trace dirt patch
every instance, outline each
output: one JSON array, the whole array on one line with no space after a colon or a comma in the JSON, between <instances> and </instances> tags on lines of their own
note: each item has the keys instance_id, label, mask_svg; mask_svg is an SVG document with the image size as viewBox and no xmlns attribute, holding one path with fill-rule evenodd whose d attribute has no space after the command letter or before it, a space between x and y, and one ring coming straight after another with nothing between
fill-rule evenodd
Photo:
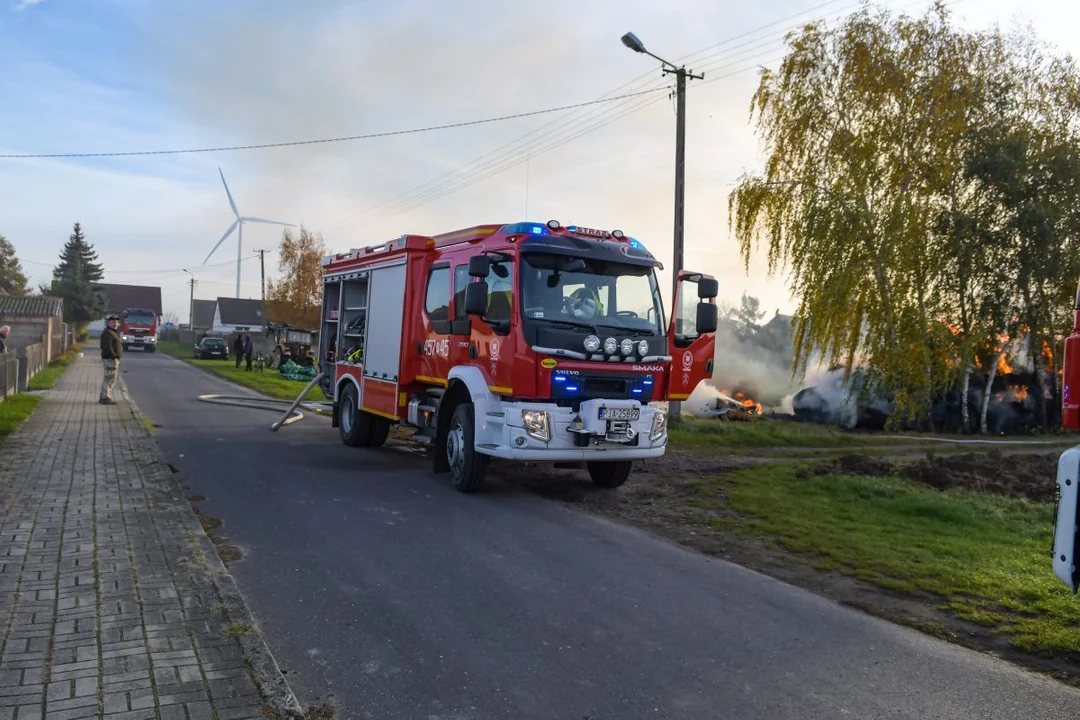
<instances>
[{"instance_id":1,"label":"dirt patch","mask_svg":"<svg viewBox=\"0 0 1080 720\"><path fill-rule=\"evenodd\" d=\"M912 461L890 461L870 456L846 456L813 465L807 472L814 475L833 474L905 478L939 490L959 489L1028 499L1037 502L1053 502L1059 452L1007 454L995 450L983 453L954 454L941 456L929 453L923 458Z\"/></svg>"},{"instance_id":2,"label":"dirt patch","mask_svg":"<svg viewBox=\"0 0 1080 720\"><path fill-rule=\"evenodd\" d=\"M308 708L304 713L304 720L334 720L337 716L336 707L330 702L324 702Z\"/></svg>"},{"instance_id":3,"label":"dirt patch","mask_svg":"<svg viewBox=\"0 0 1080 720\"><path fill-rule=\"evenodd\" d=\"M218 555L227 568L232 562L242 559L243 555L239 548L229 542L227 538L218 532L223 525L223 520L208 515L199 508L193 506L193 510L211 541Z\"/></svg>"}]
</instances>

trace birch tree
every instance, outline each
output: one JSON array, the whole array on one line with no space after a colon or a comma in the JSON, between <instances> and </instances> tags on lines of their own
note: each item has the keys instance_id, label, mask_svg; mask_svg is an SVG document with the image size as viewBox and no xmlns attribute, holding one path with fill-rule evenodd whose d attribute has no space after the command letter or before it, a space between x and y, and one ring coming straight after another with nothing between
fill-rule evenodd
<instances>
[{"instance_id":1,"label":"birch tree","mask_svg":"<svg viewBox=\"0 0 1080 720\"><path fill-rule=\"evenodd\" d=\"M760 244L766 244L769 272L789 266L792 289L800 301L794 320L796 370L805 372L808 358L819 350L829 363L841 363L848 375L858 362L891 393L895 404L894 421L901 422L927 414L933 395L950 381L942 372L942 345L948 332L940 323L942 274L933 229L937 201L950 176L950 152L957 137L966 131L968 95L965 91L966 58L973 40L949 29L947 11L940 2L919 19L899 17L865 8L832 32L812 23L788 38L789 52L777 71L764 70L750 109L768 152L763 173L743 176L728 201L732 227L746 265Z\"/></svg>"}]
</instances>

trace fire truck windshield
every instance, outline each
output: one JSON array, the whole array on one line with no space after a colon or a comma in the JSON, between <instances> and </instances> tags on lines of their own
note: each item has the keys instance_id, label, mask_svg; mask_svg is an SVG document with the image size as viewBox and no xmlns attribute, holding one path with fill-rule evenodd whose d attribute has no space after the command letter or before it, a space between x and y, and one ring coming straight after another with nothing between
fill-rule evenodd
<instances>
[{"instance_id":1,"label":"fire truck windshield","mask_svg":"<svg viewBox=\"0 0 1080 720\"><path fill-rule=\"evenodd\" d=\"M651 267L541 253L527 253L521 267L523 320L583 323L595 327L607 327L658 335L664 334L658 283Z\"/></svg>"},{"instance_id":2,"label":"fire truck windshield","mask_svg":"<svg viewBox=\"0 0 1080 720\"><path fill-rule=\"evenodd\" d=\"M128 325L149 326L153 325L154 321L153 315L149 313L134 312L130 312L125 315L125 320Z\"/></svg>"}]
</instances>

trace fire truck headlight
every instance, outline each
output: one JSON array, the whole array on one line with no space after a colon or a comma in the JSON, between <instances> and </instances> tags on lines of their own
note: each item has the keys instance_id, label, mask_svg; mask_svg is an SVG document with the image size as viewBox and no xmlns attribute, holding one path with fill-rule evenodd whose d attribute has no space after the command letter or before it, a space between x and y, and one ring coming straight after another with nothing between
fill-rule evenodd
<instances>
[{"instance_id":1,"label":"fire truck headlight","mask_svg":"<svg viewBox=\"0 0 1080 720\"><path fill-rule=\"evenodd\" d=\"M550 429L549 414L545 411L522 410L522 422L527 434L536 439L545 442L550 441Z\"/></svg>"},{"instance_id":2,"label":"fire truck headlight","mask_svg":"<svg viewBox=\"0 0 1080 720\"><path fill-rule=\"evenodd\" d=\"M654 414L652 426L650 432L650 440L654 441L662 437L666 429L668 416L666 411L657 409Z\"/></svg>"},{"instance_id":3,"label":"fire truck headlight","mask_svg":"<svg viewBox=\"0 0 1080 720\"><path fill-rule=\"evenodd\" d=\"M648 354L649 346L648 342L642 339L637 346L638 354L642 356L646 356Z\"/></svg>"},{"instance_id":4,"label":"fire truck headlight","mask_svg":"<svg viewBox=\"0 0 1080 720\"><path fill-rule=\"evenodd\" d=\"M584 339L584 346L587 352L594 353L600 350L601 346L601 341L596 335L590 335Z\"/></svg>"},{"instance_id":5,"label":"fire truck headlight","mask_svg":"<svg viewBox=\"0 0 1080 720\"><path fill-rule=\"evenodd\" d=\"M634 349L634 342L628 338L623 340L620 347L622 354L628 356L633 353Z\"/></svg>"},{"instance_id":6,"label":"fire truck headlight","mask_svg":"<svg viewBox=\"0 0 1080 720\"><path fill-rule=\"evenodd\" d=\"M614 338L607 338L604 342L604 350L606 354L610 355L614 355L618 350L618 341Z\"/></svg>"}]
</instances>

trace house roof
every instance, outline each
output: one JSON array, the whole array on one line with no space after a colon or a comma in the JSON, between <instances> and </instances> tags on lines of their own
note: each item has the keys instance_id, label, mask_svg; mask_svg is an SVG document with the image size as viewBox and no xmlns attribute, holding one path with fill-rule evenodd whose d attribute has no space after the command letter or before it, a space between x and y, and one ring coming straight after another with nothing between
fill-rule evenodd
<instances>
[{"instance_id":1,"label":"house roof","mask_svg":"<svg viewBox=\"0 0 1080 720\"><path fill-rule=\"evenodd\" d=\"M208 329L212 327L217 303L215 300L193 300L193 324L195 328L199 328Z\"/></svg>"},{"instance_id":2,"label":"house roof","mask_svg":"<svg viewBox=\"0 0 1080 720\"><path fill-rule=\"evenodd\" d=\"M0 297L0 315L7 316L50 316L63 317L63 298L44 296L19 296L5 295Z\"/></svg>"},{"instance_id":3,"label":"house roof","mask_svg":"<svg viewBox=\"0 0 1080 720\"><path fill-rule=\"evenodd\" d=\"M161 287L151 286L108 284L100 284L101 289L106 300L106 312L114 312L118 313L127 308L136 308L153 310L158 316L162 315Z\"/></svg>"},{"instance_id":4,"label":"house roof","mask_svg":"<svg viewBox=\"0 0 1080 720\"><path fill-rule=\"evenodd\" d=\"M220 313L220 322L224 325L246 326L251 327L256 326L260 327L265 325L266 319L262 300L218 297L216 302Z\"/></svg>"}]
</instances>

